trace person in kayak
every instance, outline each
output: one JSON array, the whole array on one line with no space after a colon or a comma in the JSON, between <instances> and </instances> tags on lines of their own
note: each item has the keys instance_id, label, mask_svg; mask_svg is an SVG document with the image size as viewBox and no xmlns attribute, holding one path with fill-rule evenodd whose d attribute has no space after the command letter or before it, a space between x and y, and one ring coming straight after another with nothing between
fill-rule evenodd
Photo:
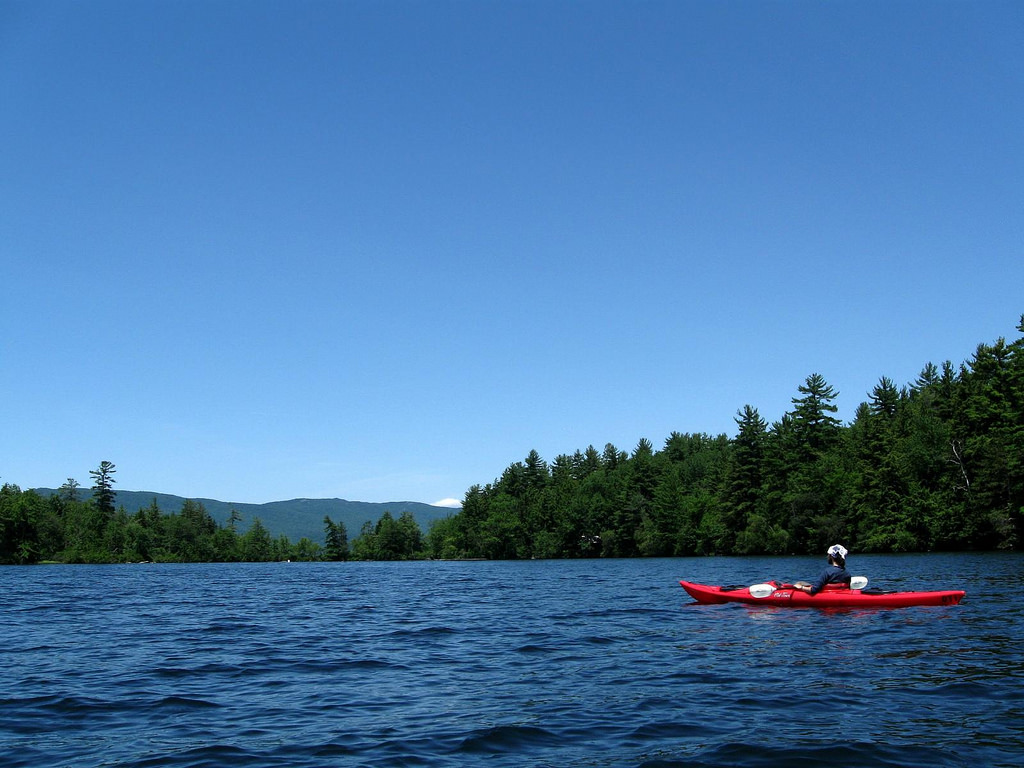
<instances>
[{"instance_id":1,"label":"person in kayak","mask_svg":"<svg viewBox=\"0 0 1024 768\"><path fill-rule=\"evenodd\" d=\"M801 581L794 583L794 588L812 595L817 594L826 584L841 583L849 584L853 576L845 569L845 563L848 552L841 544L831 545L827 552L828 558L828 564L819 575L817 579L813 584Z\"/></svg>"}]
</instances>

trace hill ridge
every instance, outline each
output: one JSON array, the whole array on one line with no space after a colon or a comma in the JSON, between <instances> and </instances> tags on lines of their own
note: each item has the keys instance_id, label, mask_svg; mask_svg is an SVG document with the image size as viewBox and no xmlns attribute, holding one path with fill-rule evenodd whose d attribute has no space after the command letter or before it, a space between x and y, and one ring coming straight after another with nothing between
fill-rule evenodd
<instances>
[{"instance_id":1,"label":"hill ridge","mask_svg":"<svg viewBox=\"0 0 1024 768\"><path fill-rule=\"evenodd\" d=\"M365 522L375 523L386 510L396 517L405 512L411 513L423 532L427 532L432 521L456 513L457 509L410 501L366 502L335 498L318 498L304 497L260 503L242 502L228 502L202 497L186 497L154 491L116 490L115 506L131 514L149 507L155 500L161 512L167 514L179 512L187 499L202 504L211 517L221 525L226 525L232 509L243 516L236 529L243 534L257 517L274 537L285 535L294 543L303 537L324 544L324 517L329 515L334 523L343 523L351 540L357 536ZM58 493L58 489L34 488L37 493L46 496ZM78 488L78 494L81 499L90 498L90 489Z\"/></svg>"}]
</instances>

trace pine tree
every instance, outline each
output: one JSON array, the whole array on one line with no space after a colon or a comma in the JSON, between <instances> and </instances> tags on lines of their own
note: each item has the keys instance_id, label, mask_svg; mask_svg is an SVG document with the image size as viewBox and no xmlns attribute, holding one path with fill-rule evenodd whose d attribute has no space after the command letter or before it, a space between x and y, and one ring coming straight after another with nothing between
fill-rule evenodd
<instances>
[{"instance_id":1,"label":"pine tree","mask_svg":"<svg viewBox=\"0 0 1024 768\"><path fill-rule=\"evenodd\" d=\"M340 561L347 560L349 556L349 547L348 543L347 530L342 522L334 523L329 516L325 515L324 519L325 533L325 559L332 561Z\"/></svg>"},{"instance_id":2,"label":"pine tree","mask_svg":"<svg viewBox=\"0 0 1024 768\"><path fill-rule=\"evenodd\" d=\"M833 402L838 394L819 373L810 374L798 390L803 396L792 400L795 407L793 414L794 429L806 452L805 458L812 458L818 456L831 445L839 433L841 422L831 414L837 412L838 408Z\"/></svg>"},{"instance_id":3,"label":"pine tree","mask_svg":"<svg viewBox=\"0 0 1024 768\"><path fill-rule=\"evenodd\" d=\"M94 478L93 491L93 497L99 510L106 516L113 516L115 509L116 492L112 489L115 482L112 476L116 471L115 465L108 461L102 461L98 469L90 471L90 475Z\"/></svg>"},{"instance_id":4,"label":"pine tree","mask_svg":"<svg viewBox=\"0 0 1024 768\"><path fill-rule=\"evenodd\" d=\"M255 517L251 526L242 539L243 559L249 562L266 562L273 559L273 541L269 533L258 517Z\"/></svg>"},{"instance_id":5,"label":"pine tree","mask_svg":"<svg viewBox=\"0 0 1024 768\"><path fill-rule=\"evenodd\" d=\"M59 489L59 494L62 499L69 502L78 502L78 489L80 485L77 480L69 477Z\"/></svg>"},{"instance_id":6,"label":"pine tree","mask_svg":"<svg viewBox=\"0 0 1024 768\"><path fill-rule=\"evenodd\" d=\"M742 411L738 411L735 420L740 429L733 443L728 469L726 497L728 504L725 514L725 520L732 530L738 532L746 529L752 516L758 513L762 496L767 424L756 409L748 404Z\"/></svg>"}]
</instances>

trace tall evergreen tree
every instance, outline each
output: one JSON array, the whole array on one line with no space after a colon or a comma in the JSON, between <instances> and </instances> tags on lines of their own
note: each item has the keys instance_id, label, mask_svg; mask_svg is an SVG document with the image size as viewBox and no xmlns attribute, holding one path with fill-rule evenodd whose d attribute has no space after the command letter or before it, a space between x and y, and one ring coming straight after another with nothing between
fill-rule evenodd
<instances>
[{"instance_id":1,"label":"tall evergreen tree","mask_svg":"<svg viewBox=\"0 0 1024 768\"><path fill-rule=\"evenodd\" d=\"M549 470L547 464L540 456L536 450L531 450L525 460L524 465L524 480L528 489L536 491L542 490L546 486L549 479Z\"/></svg>"},{"instance_id":2,"label":"tall evergreen tree","mask_svg":"<svg viewBox=\"0 0 1024 768\"><path fill-rule=\"evenodd\" d=\"M956 456L963 471L965 485L970 484L970 506L983 514L987 523L989 545L998 548L1012 548L1016 545L1017 521L1020 515L1019 494L1014 487L1014 469L1021 459L1012 455L1017 445L1020 416L1014 412L1018 396L1014 389L1014 348L1000 337L994 345L980 344L968 366L969 370L962 378L963 406L961 426L962 452Z\"/></svg>"},{"instance_id":3,"label":"tall evergreen tree","mask_svg":"<svg viewBox=\"0 0 1024 768\"><path fill-rule=\"evenodd\" d=\"M725 522L735 532L747 530L753 516L762 512L761 507L767 433L767 425L757 409L748 404L737 415L738 434L733 442L727 476L726 497L728 504L725 514Z\"/></svg>"},{"instance_id":4,"label":"tall evergreen tree","mask_svg":"<svg viewBox=\"0 0 1024 768\"><path fill-rule=\"evenodd\" d=\"M872 390L870 407L873 414L890 418L894 417L900 400L900 392L889 377L883 376Z\"/></svg>"},{"instance_id":5,"label":"tall evergreen tree","mask_svg":"<svg viewBox=\"0 0 1024 768\"><path fill-rule=\"evenodd\" d=\"M69 477L59 489L59 494L62 499L69 502L78 502L78 491L80 484L77 480Z\"/></svg>"},{"instance_id":6,"label":"tall evergreen tree","mask_svg":"<svg viewBox=\"0 0 1024 768\"><path fill-rule=\"evenodd\" d=\"M257 516L243 538L242 541L243 559L250 562L263 562L272 561L274 554L274 544L269 532Z\"/></svg>"},{"instance_id":7,"label":"tall evergreen tree","mask_svg":"<svg viewBox=\"0 0 1024 768\"><path fill-rule=\"evenodd\" d=\"M806 458L811 458L818 455L830 446L838 435L841 423L838 419L831 415L837 412L838 408L833 402L838 394L819 373L810 374L798 390L803 397L794 398L793 424L796 435L807 451Z\"/></svg>"},{"instance_id":8,"label":"tall evergreen tree","mask_svg":"<svg viewBox=\"0 0 1024 768\"><path fill-rule=\"evenodd\" d=\"M614 471L622 462L626 461L628 457L626 453L617 449L613 444L607 443L602 454L602 464L604 469L608 471Z\"/></svg>"},{"instance_id":9,"label":"tall evergreen tree","mask_svg":"<svg viewBox=\"0 0 1024 768\"><path fill-rule=\"evenodd\" d=\"M99 511L105 515L112 516L115 510L116 493L113 488L115 481L112 476L116 471L114 463L103 460L97 470L90 471L90 475L94 478L93 491L93 497Z\"/></svg>"},{"instance_id":10,"label":"tall evergreen tree","mask_svg":"<svg viewBox=\"0 0 1024 768\"><path fill-rule=\"evenodd\" d=\"M340 561L347 560L349 556L349 549L347 531L343 522L336 523L326 514L324 518L325 534L325 559L332 561Z\"/></svg>"}]
</instances>

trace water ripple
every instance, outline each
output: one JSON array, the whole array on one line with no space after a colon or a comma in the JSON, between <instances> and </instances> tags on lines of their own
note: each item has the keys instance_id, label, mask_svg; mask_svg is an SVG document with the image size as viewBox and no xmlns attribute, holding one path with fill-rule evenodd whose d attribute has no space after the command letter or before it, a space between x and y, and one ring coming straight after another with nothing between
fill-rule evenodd
<instances>
[{"instance_id":1,"label":"water ripple","mask_svg":"<svg viewBox=\"0 0 1024 768\"><path fill-rule=\"evenodd\" d=\"M0 630L0 726L4 766L223 766L321 768L340 766L470 765L600 768L626 766L907 766L1018 765L1024 718L1024 614L1014 591L1023 560L1017 555L857 558L874 582L920 588L924 573L951 574L968 586L970 599L957 607L860 612L795 611L754 606L696 606L678 589L678 577L727 584L814 571L818 561L788 558L501 563L304 564L0 568L6 615Z\"/></svg>"}]
</instances>

